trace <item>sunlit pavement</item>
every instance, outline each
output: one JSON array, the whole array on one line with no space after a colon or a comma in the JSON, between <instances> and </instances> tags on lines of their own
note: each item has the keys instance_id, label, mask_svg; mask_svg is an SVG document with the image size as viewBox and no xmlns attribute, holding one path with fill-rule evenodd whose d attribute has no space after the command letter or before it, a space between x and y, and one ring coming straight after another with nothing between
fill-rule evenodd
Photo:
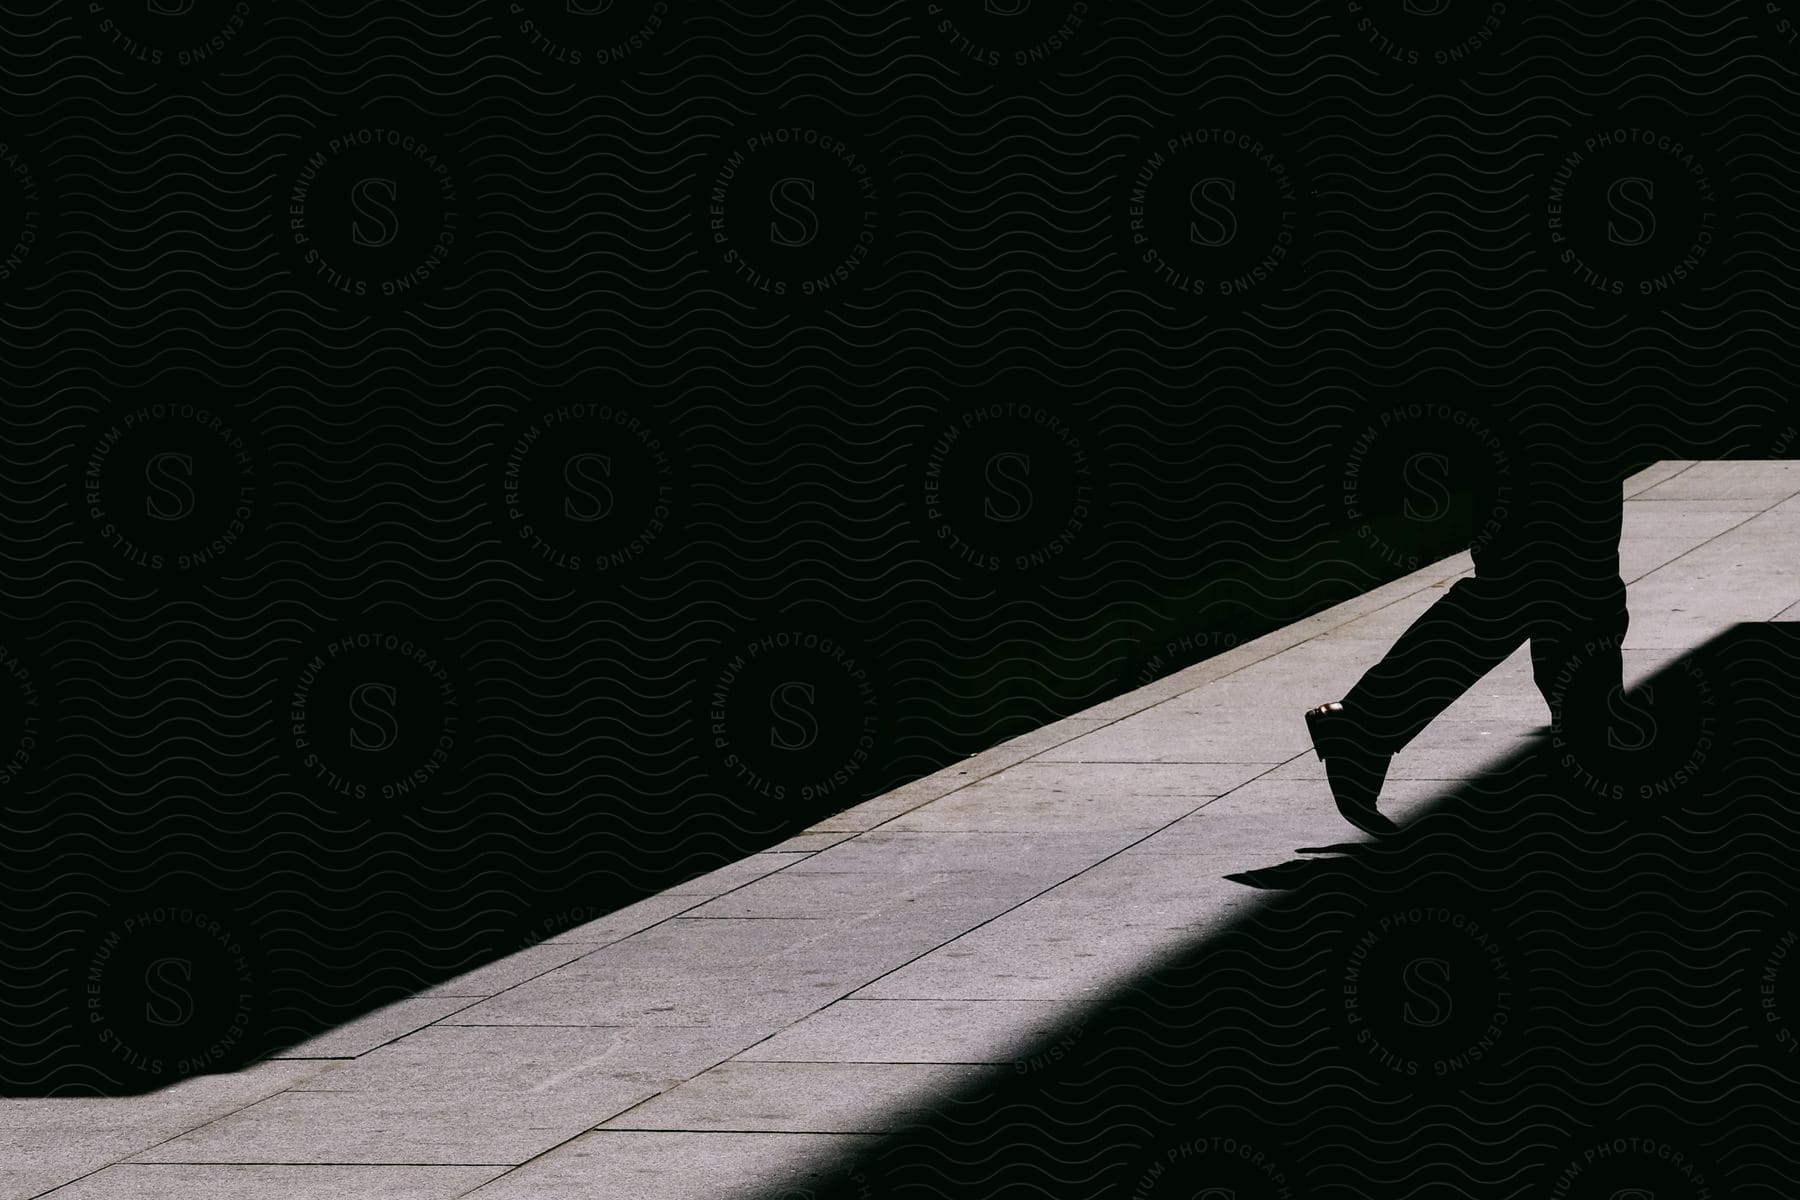
<instances>
[{"instance_id":1,"label":"sunlit pavement","mask_svg":"<svg viewBox=\"0 0 1800 1200\"><path fill-rule=\"evenodd\" d=\"M1299 714L1307 706L1337 697L1470 562L1462 554L845 811L787 842L383 1009L238 1073L194 1078L150 1095L116 1099L0 1100L0 1196L394 1198L721 1197L805 1186L908 1120L948 1102L983 1072L1029 1070L1035 1056L1055 1054L1055 1032L1093 997L1153 967L1169 948L1228 925L1257 895L1224 875L1288 858L1298 846L1362 840L1334 810ZM1800 462L1669 463L1628 480L1623 559L1633 617L1625 648L1628 684L1741 621L1800 620ZM1522 650L1464 697L1395 760L1382 807L1402 824L1451 781L1476 774L1548 720Z\"/></svg>"}]
</instances>

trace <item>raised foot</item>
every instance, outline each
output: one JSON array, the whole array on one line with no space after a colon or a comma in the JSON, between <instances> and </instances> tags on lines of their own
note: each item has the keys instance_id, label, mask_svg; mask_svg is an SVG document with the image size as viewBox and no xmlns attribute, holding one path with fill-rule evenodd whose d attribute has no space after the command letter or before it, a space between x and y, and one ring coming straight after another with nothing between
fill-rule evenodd
<instances>
[{"instance_id":1,"label":"raised foot","mask_svg":"<svg viewBox=\"0 0 1800 1200\"><path fill-rule=\"evenodd\" d=\"M1371 749L1341 702L1332 702L1309 710L1305 713L1309 732L1317 755L1326 765L1328 780L1338 810L1352 825L1370 834L1383 835L1396 832L1398 827L1378 810L1376 803L1392 756Z\"/></svg>"}]
</instances>

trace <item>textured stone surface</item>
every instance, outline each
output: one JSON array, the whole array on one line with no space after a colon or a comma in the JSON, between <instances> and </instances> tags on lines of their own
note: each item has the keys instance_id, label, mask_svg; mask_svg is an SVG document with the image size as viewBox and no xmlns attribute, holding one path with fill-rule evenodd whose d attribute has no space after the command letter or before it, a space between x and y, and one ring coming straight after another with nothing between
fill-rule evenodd
<instances>
[{"instance_id":1,"label":"textured stone surface","mask_svg":"<svg viewBox=\"0 0 1800 1200\"><path fill-rule=\"evenodd\" d=\"M1300 712L1338 696L1470 562L1461 554L1073 716L996 746L822 822L771 850L716 869L612 915L557 927L508 956L318 1037L280 1060L126 1099L0 1100L0 1197L29 1197L77 1180L58 1196L352 1195L385 1198L727 1197L807 1187L886 1131L997 1071L1017 1069L1076 1028L1085 1005L1132 982L1261 903L1261 894L1224 876L1284 862L1299 849L1365 840L1337 816ZM1629 481L1623 557L1632 591L1626 678L1636 681L1738 620L1800 619L1800 463L1662 463ZM1403 822L1516 748L1547 719L1523 649L1474 687L1394 759L1382 809Z\"/></svg>"}]
</instances>

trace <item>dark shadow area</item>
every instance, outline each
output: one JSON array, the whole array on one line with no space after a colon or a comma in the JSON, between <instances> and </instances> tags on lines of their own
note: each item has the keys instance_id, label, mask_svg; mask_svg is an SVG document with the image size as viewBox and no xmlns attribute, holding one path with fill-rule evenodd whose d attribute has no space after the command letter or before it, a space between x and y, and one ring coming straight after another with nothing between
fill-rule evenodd
<instances>
[{"instance_id":1,"label":"dark shadow area","mask_svg":"<svg viewBox=\"0 0 1800 1200\"><path fill-rule=\"evenodd\" d=\"M1373 462L1361 503L1380 528L1321 522L1293 574L1276 584L1253 562L1209 573L1205 589L1179 601L1104 607L1056 624L1061 643L983 638L938 673L921 675L909 643L875 620L850 620L820 604L722 604L684 616L711 637L667 660L651 646L622 647L609 629L544 609L522 626L514 601L436 618L392 588L325 611L281 597L261 606L256 660L237 678L230 647L147 659L129 632L27 651L10 660L7 723L24 731L33 753L9 778L0 880L5 1095L125 1094L151 1091L197 1073L234 1069L777 843L808 824L1052 720L1129 691L1403 574L1467 542L1468 488L1416 494L1390 485L1429 446L1463 480L1483 452L1478 444L1402 429L1364 447ZM1320 517L1320 484L1261 514L1271 524ZM954 619L970 630L1010 620L974 595ZM560 632L520 656L512 640L567 626L583 647L573 660ZM914 604L917 629L945 619L953 601L940 596ZM965 684L988 698L987 728L961 718ZM164 615L178 642L186 617Z\"/></svg>"},{"instance_id":2,"label":"dark shadow area","mask_svg":"<svg viewBox=\"0 0 1800 1200\"><path fill-rule=\"evenodd\" d=\"M0 1094L140 1093L263 1056L774 844L816 820L1395 579L1471 544L1472 474L1501 468L1507 412L1616 411L1570 427L1598 462L1796 454L1793 253L1800 138L1788 2L1594 10L1399 0L1166 5L970 0L776 6L491 0L472 6L347 5L96 1L20 7L0 70L0 502Z\"/></svg>"},{"instance_id":3,"label":"dark shadow area","mask_svg":"<svg viewBox=\"0 0 1800 1200\"><path fill-rule=\"evenodd\" d=\"M1249 1200L1279 1197L1538 1197L1655 1200L1791 1196L1800 1136L1800 776L1800 623L1742 625L1666 666L1629 694L1597 741L1556 727L1481 776L1456 787L1391 838L1244 869L1238 881L1272 890L1267 903L1226 933L1185 948L1130 988L1116 992L921 1124L894 1135L809 1196L1166 1197Z\"/></svg>"},{"instance_id":4,"label":"dark shadow area","mask_svg":"<svg viewBox=\"0 0 1800 1200\"><path fill-rule=\"evenodd\" d=\"M31 752L8 780L0 873L5 1095L141 1094L199 1073L234 1069L758 851L852 805L1347 599L1456 548L1458 524L1436 509L1387 522L1382 552L1350 526L1323 521L1318 487L1263 506L1262 520L1310 529L1300 566L1274 581L1269 562L1239 562L1209 573L1203 590L1155 603L1126 601L1058 614L1055 642L1028 629L1001 637L1014 617L984 592L953 598L922 591L895 602L890 622L846 617L827 604L718 602L688 608L681 622L707 636L675 646L628 640L627 618L582 617L585 602L506 599L447 614L397 588L377 588L360 603L325 606L279 594L256 604L254 630L213 645L199 641L200 592L143 600L174 653L146 655L139 628L110 632L84 617L80 639L16 654L4 724L23 731ZM923 658L918 633L936 639L949 624L978 633L966 652ZM1371 496L1367 511L1400 513L1404 494ZM1120 593L1154 590L1115 563ZM1468 505L1460 490L1446 487L1443 504ZM1026 608L1057 604L1054 595L1034 593Z\"/></svg>"}]
</instances>

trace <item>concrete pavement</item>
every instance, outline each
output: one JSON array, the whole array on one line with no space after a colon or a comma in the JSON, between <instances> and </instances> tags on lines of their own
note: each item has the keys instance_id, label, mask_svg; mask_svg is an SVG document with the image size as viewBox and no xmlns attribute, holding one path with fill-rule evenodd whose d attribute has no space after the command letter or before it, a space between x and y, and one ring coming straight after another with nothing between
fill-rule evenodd
<instances>
[{"instance_id":1,"label":"concrete pavement","mask_svg":"<svg viewBox=\"0 0 1800 1200\"><path fill-rule=\"evenodd\" d=\"M534 1198L723 1197L805 1186L989 1072L1028 1069L1091 998L1154 968L1168 948L1225 927L1260 898L1222 876L1288 858L1297 846L1364 840L1335 813L1299 716L1304 706L1338 697L1440 590L1471 569L1463 554L1002 745L832 817L789 841L388 1007L234 1074L192 1078L150 1096L110 1099L0 1101L0 1197L311 1196ZM1623 557L1632 613L1626 656L1628 684L1740 621L1800 620L1800 462L1660 463L1628 482ZM1476 774L1548 719L1522 650L1470 692L1395 760L1382 808L1402 824L1454 781Z\"/></svg>"}]
</instances>

